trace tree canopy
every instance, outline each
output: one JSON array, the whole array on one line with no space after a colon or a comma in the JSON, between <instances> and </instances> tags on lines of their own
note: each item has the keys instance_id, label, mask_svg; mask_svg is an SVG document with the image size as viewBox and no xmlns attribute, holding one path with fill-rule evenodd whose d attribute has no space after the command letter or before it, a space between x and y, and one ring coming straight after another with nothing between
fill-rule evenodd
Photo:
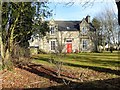
<instances>
[{"instance_id":1,"label":"tree canopy","mask_svg":"<svg viewBox=\"0 0 120 90\"><path fill-rule=\"evenodd\" d=\"M42 34L40 35L45 35L45 33L48 29L49 30L46 22L42 22L41 19L41 17L46 18L49 16L50 16L50 14L49 10L47 6L47 2L2 2L2 11L1 9L2 15L2 26L0 39L1 45L1 54L3 62L3 65L5 65L5 61L6 63L11 56L12 58L12 54L14 47L15 49L15 45L19 45L20 47L27 48L29 45L28 40L30 40L32 34L37 33Z\"/></svg>"}]
</instances>

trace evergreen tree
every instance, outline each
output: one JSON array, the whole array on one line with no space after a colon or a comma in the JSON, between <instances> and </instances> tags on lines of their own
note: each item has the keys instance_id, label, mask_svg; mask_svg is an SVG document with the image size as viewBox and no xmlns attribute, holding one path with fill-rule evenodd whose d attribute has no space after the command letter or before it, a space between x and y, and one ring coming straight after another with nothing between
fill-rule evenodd
<instances>
[{"instance_id":1,"label":"evergreen tree","mask_svg":"<svg viewBox=\"0 0 120 90\"><path fill-rule=\"evenodd\" d=\"M45 31L44 31L47 26L47 25L46 21L45 23L43 22L41 23L40 19L39 19L42 14L44 18L45 17L47 16L46 12L48 12L46 8L46 11L45 8L44 4L46 3L39 2L39 4L38 5L33 3L34 2L3 2L2 5L2 27L0 39L1 45L1 53L3 65L4 68L5 66L9 68L9 66L8 62L11 62L11 58L13 57L13 49L14 49L16 44L24 48L27 48L29 45L28 41L31 37L31 35L35 32L37 32L37 30L41 32L41 34L45 35ZM35 21L39 22L37 27L36 26L34 22L35 22L34 18L37 14L38 15L37 18L39 18ZM42 11L42 13L36 14L36 9L39 9L39 12ZM41 8L44 7L44 9ZM34 28L35 26L36 28Z\"/></svg>"}]
</instances>

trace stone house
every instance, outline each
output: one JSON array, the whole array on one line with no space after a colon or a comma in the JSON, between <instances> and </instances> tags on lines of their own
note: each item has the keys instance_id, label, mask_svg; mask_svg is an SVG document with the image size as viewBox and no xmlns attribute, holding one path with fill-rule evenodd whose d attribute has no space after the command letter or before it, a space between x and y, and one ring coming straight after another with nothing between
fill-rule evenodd
<instances>
[{"instance_id":1,"label":"stone house","mask_svg":"<svg viewBox=\"0 0 120 90\"><path fill-rule=\"evenodd\" d=\"M93 33L95 29L94 28L90 22L90 16L86 16L86 18L84 18L80 21L57 21L53 20L53 19L49 21L49 24L50 30L51 31L47 32L46 36L43 36L45 37L35 39L33 42L30 42L30 46L37 46L35 45L39 46L39 49L49 53L51 52L55 52L60 50L60 48L62 52L70 53L75 52L90 52L94 50L94 44L91 39L90 35L91 31Z\"/></svg>"}]
</instances>

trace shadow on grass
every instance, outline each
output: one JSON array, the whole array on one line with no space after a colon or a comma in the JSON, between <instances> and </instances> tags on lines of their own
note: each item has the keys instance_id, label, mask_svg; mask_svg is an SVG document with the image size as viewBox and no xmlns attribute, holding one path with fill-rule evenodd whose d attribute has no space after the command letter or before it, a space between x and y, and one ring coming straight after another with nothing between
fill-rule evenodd
<instances>
[{"instance_id":1,"label":"shadow on grass","mask_svg":"<svg viewBox=\"0 0 120 90\"><path fill-rule=\"evenodd\" d=\"M94 70L99 72L103 72L117 75L120 75L120 70L112 70L108 68L100 67L93 66L81 65L71 63L65 62L62 64L66 65L76 67L86 68ZM50 63L50 60L48 58L38 57L40 58L35 58L33 59L45 61L49 63ZM112 62L117 63L116 61L114 61L116 62L112 61L111 63L114 63ZM98 63L100 62L99 60ZM107 61L105 62L107 63ZM103 63L105 63L104 61ZM96 62L97 64L97 61ZM101 60L101 62L102 62L102 61ZM108 62L109 63L111 62ZM118 64L119 64L120 63L118 63Z\"/></svg>"},{"instance_id":2,"label":"shadow on grass","mask_svg":"<svg viewBox=\"0 0 120 90\"><path fill-rule=\"evenodd\" d=\"M71 56L72 55L68 56L69 58L71 58L77 61L77 62L93 63L93 64L101 64L102 65L108 66L109 65L110 66L111 65L111 66L120 67L120 61L118 60L118 57L117 58L115 58L116 60L114 60L114 58L111 60L110 58L106 57L103 59L103 57L96 57L96 56L85 57L85 56ZM116 61L117 60L117 61Z\"/></svg>"},{"instance_id":3,"label":"shadow on grass","mask_svg":"<svg viewBox=\"0 0 120 90\"><path fill-rule=\"evenodd\" d=\"M120 75L120 70L112 70L108 68L99 67L91 66L80 65L69 63L65 63L63 64L75 67L79 67L91 69L99 72L103 72L113 74Z\"/></svg>"}]
</instances>

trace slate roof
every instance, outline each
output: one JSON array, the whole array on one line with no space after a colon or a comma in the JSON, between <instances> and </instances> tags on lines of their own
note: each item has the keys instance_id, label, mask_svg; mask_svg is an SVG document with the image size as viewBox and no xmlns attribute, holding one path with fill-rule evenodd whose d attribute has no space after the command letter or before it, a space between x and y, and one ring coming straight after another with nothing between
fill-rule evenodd
<instances>
[{"instance_id":1,"label":"slate roof","mask_svg":"<svg viewBox=\"0 0 120 90\"><path fill-rule=\"evenodd\" d=\"M92 23L89 23L89 27L91 31L95 31L96 30Z\"/></svg>"},{"instance_id":2,"label":"slate roof","mask_svg":"<svg viewBox=\"0 0 120 90\"><path fill-rule=\"evenodd\" d=\"M78 31L79 29L79 25L81 21L55 21L56 24L58 24L58 30L61 31Z\"/></svg>"}]
</instances>

